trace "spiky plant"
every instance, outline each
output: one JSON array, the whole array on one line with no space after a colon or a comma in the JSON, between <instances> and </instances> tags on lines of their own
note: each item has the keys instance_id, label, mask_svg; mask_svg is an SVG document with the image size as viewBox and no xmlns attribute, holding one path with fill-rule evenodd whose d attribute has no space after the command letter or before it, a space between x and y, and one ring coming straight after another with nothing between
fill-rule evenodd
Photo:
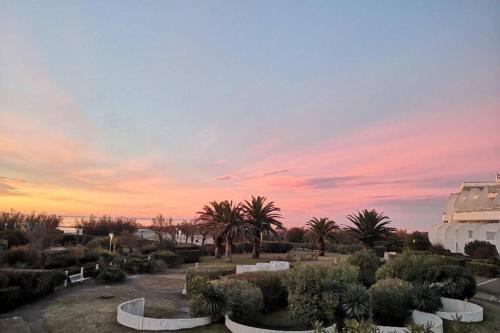
<instances>
[{"instance_id":1,"label":"spiky plant","mask_svg":"<svg viewBox=\"0 0 500 333\"><path fill-rule=\"evenodd\" d=\"M190 304L190 308L193 315L197 316L202 315L206 315L210 316L215 319L220 318L225 312L227 305L226 297L222 289L209 283L205 287L200 290L199 294L195 295L192 299Z\"/></svg>"},{"instance_id":2,"label":"spiky plant","mask_svg":"<svg viewBox=\"0 0 500 333\"><path fill-rule=\"evenodd\" d=\"M413 298L413 304L416 309L424 312L433 313L441 308L442 304L440 296L440 291L438 287L427 283L417 284L414 286L412 294Z\"/></svg>"},{"instance_id":3,"label":"spiky plant","mask_svg":"<svg viewBox=\"0 0 500 333\"><path fill-rule=\"evenodd\" d=\"M363 286L359 284L348 284L342 294L342 308L345 314L346 318L350 319L361 320L368 318L370 314L370 302L369 295L367 289Z\"/></svg>"}]
</instances>

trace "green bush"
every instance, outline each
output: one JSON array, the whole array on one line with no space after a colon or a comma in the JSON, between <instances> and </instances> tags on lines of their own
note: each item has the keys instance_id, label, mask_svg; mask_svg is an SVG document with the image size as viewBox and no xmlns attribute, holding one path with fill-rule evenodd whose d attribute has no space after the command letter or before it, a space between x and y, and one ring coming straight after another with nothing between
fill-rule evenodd
<instances>
[{"instance_id":1,"label":"green bush","mask_svg":"<svg viewBox=\"0 0 500 333\"><path fill-rule=\"evenodd\" d=\"M367 287L371 286L376 280L376 274L377 270L380 265L380 260L372 250L364 249L356 252L348 258L348 262L353 265L359 267L359 280Z\"/></svg>"},{"instance_id":2,"label":"green bush","mask_svg":"<svg viewBox=\"0 0 500 333\"><path fill-rule=\"evenodd\" d=\"M30 246L25 245L23 246L13 247L5 252L3 256L8 265L13 266L19 263L25 264L29 266L38 266L43 259L41 256L39 251L37 251Z\"/></svg>"},{"instance_id":3,"label":"green bush","mask_svg":"<svg viewBox=\"0 0 500 333\"><path fill-rule=\"evenodd\" d=\"M197 268L189 269L186 274L186 288L187 292L190 297L198 293L205 286L208 281L217 280L224 276L234 274L236 273L235 267L210 267L208 268Z\"/></svg>"},{"instance_id":4,"label":"green bush","mask_svg":"<svg viewBox=\"0 0 500 333\"><path fill-rule=\"evenodd\" d=\"M9 279L7 275L3 273L0 273L0 288L6 288L9 284Z\"/></svg>"},{"instance_id":5,"label":"green bush","mask_svg":"<svg viewBox=\"0 0 500 333\"><path fill-rule=\"evenodd\" d=\"M134 258L129 258L129 259L125 261L122 265L122 269L124 269L127 273L134 274L142 273L142 265L143 261L142 259Z\"/></svg>"},{"instance_id":6,"label":"green bush","mask_svg":"<svg viewBox=\"0 0 500 333\"><path fill-rule=\"evenodd\" d=\"M179 258L174 252L166 250L162 250L155 252L154 255L155 258L163 260L167 265L167 267L173 267L179 264L180 263L180 259Z\"/></svg>"},{"instance_id":7,"label":"green bush","mask_svg":"<svg viewBox=\"0 0 500 333\"><path fill-rule=\"evenodd\" d=\"M265 241L263 242L262 243L262 252L271 253L286 253L291 250L292 250L294 246L295 245L289 242L279 241Z\"/></svg>"},{"instance_id":8,"label":"green bush","mask_svg":"<svg viewBox=\"0 0 500 333\"><path fill-rule=\"evenodd\" d=\"M8 243L7 247L10 248L15 246L19 246L28 244L29 243L29 239L26 233L20 230L2 230L4 231L0 231L0 239L5 240L7 240Z\"/></svg>"},{"instance_id":9,"label":"green bush","mask_svg":"<svg viewBox=\"0 0 500 333\"><path fill-rule=\"evenodd\" d=\"M433 313L442 307L441 297L439 288L431 284L425 283L423 284L417 284L415 285L412 293L413 305L414 308L420 311L429 313Z\"/></svg>"},{"instance_id":10,"label":"green bush","mask_svg":"<svg viewBox=\"0 0 500 333\"><path fill-rule=\"evenodd\" d=\"M79 259L79 262L83 264L87 263L96 262L99 260L99 254L96 252L92 250L85 250L85 253L83 257Z\"/></svg>"},{"instance_id":11,"label":"green bush","mask_svg":"<svg viewBox=\"0 0 500 333\"><path fill-rule=\"evenodd\" d=\"M24 304L30 302L38 297L47 295L53 292L55 287L60 283L60 272L46 270L32 269L6 269L1 272L8 277L10 287L11 286L16 286L21 288L20 292L19 299L17 304Z\"/></svg>"},{"instance_id":12,"label":"green bush","mask_svg":"<svg viewBox=\"0 0 500 333\"><path fill-rule=\"evenodd\" d=\"M194 249L196 250L176 250L176 254L182 263L194 263L199 262L200 254L200 250L198 249Z\"/></svg>"},{"instance_id":13,"label":"green bush","mask_svg":"<svg viewBox=\"0 0 500 333\"><path fill-rule=\"evenodd\" d=\"M153 244L144 244L146 245L142 246L141 251L143 254L147 254L146 255L151 253L157 251L157 246Z\"/></svg>"},{"instance_id":14,"label":"green bush","mask_svg":"<svg viewBox=\"0 0 500 333\"><path fill-rule=\"evenodd\" d=\"M43 266L46 269L63 268L76 265L78 264L78 260L77 257L68 253L63 253L65 254L59 254L53 255L48 257Z\"/></svg>"},{"instance_id":15,"label":"green bush","mask_svg":"<svg viewBox=\"0 0 500 333\"><path fill-rule=\"evenodd\" d=\"M306 230L304 228L294 227L286 231L285 236L286 241L294 243L301 243L305 241Z\"/></svg>"},{"instance_id":16,"label":"green bush","mask_svg":"<svg viewBox=\"0 0 500 333\"><path fill-rule=\"evenodd\" d=\"M369 318L370 314L370 298L367 289L363 286L359 284L347 284L343 292L341 297L342 301L342 309L346 319L350 319L363 320Z\"/></svg>"},{"instance_id":17,"label":"green bush","mask_svg":"<svg viewBox=\"0 0 500 333\"><path fill-rule=\"evenodd\" d=\"M176 248L176 242L171 239L165 239L158 243L157 250L162 250L175 252Z\"/></svg>"},{"instance_id":18,"label":"green bush","mask_svg":"<svg viewBox=\"0 0 500 333\"><path fill-rule=\"evenodd\" d=\"M486 241L475 240L475 241L467 243L464 248L464 252L468 255L476 259L487 259L494 258L498 257L498 253L495 245L492 244Z\"/></svg>"},{"instance_id":19,"label":"green bush","mask_svg":"<svg viewBox=\"0 0 500 333\"><path fill-rule=\"evenodd\" d=\"M285 281L287 277L287 272L251 272L241 274L228 276L228 278L246 281L250 282L257 286L262 291L265 313L284 308L287 306L288 290Z\"/></svg>"},{"instance_id":20,"label":"green bush","mask_svg":"<svg viewBox=\"0 0 500 333\"><path fill-rule=\"evenodd\" d=\"M428 237L428 233L415 231L409 236L408 243L407 245L413 250L422 251L426 251L430 249L431 248L431 244Z\"/></svg>"},{"instance_id":21,"label":"green bush","mask_svg":"<svg viewBox=\"0 0 500 333\"><path fill-rule=\"evenodd\" d=\"M97 277L97 280L103 283L117 283L125 281L126 276L124 272L118 267L112 266L110 266L100 271Z\"/></svg>"},{"instance_id":22,"label":"green bush","mask_svg":"<svg viewBox=\"0 0 500 333\"><path fill-rule=\"evenodd\" d=\"M246 281L227 279L229 280L224 280L218 281L214 284L221 287L227 300L227 306L230 318L235 321L242 324L254 324L259 321L264 306L263 303L263 297L262 293L258 287L251 283Z\"/></svg>"},{"instance_id":23,"label":"green bush","mask_svg":"<svg viewBox=\"0 0 500 333\"><path fill-rule=\"evenodd\" d=\"M233 247L233 253L251 253L253 249L253 247L252 243L246 242L242 242L235 244Z\"/></svg>"},{"instance_id":24,"label":"green bush","mask_svg":"<svg viewBox=\"0 0 500 333\"><path fill-rule=\"evenodd\" d=\"M355 283L359 281L358 276L359 278L359 268L353 265L352 265L345 261L341 261L336 264L330 265L318 266L318 269L323 270L325 278L325 280L331 280L338 281L342 283Z\"/></svg>"},{"instance_id":25,"label":"green bush","mask_svg":"<svg viewBox=\"0 0 500 333\"><path fill-rule=\"evenodd\" d=\"M494 264L492 264L484 263L480 262L471 261L466 263L466 267L475 275L486 277L496 277L500 272L500 267Z\"/></svg>"},{"instance_id":26,"label":"green bush","mask_svg":"<svg viewBox=\"0 0 500 333\"><path fill-rule=\"evenodd\" d=\"M364 248L363 244L359 244L353 243L355 244L331 244L331 246L326 246L329 251L341 254L351 254Z\"/></svg>"},{"instance_id":27,"label":"green bush","mask_svg":"<svg viewBox=\"0 0 500 333\"><path fill-rule=\"evenodd\" d=\"M194 317L210 316L216 320L220 318L225 312L227 304L226 295L225 297L224 291L221 286L217 286L213 284L207 284L200 292L191 298L189 306L191 316Z\"/></svg>"},{"instance_id":28,"label":"green bush","mask_svg":"<svg viewBox=\"0 0 500 333\"><path fill-rule=\"evenodd\" d=\"M21 299L21 288L16 286L12 287L4 288L0 288L0 313L9 311L13 309L17 306L24 304L20 301Z\"/></svg>"},{"instance_id":29,"label":"green bush","mask_svg":"<svg viewBox=\"0 0 500 333\"><path fill-rule=\"evenodd\" d=\"M392 258L385 264L380 267L377 272L376 275L377 280L389 278L396 278L411 282L436 282L440 275L441 268L444 260L436 256L426 255L416 255L410 252L406 252Z\"/></svg>"},{"instance_id":30,"label":"green bush","mask_svg":"<svg viewBox=\"0 0 500 333\"><path fill-rule=\"evenodd\" d=\"M441 277L442 285L441 291L443 296L456 299L470 299L475 295L476 291L476 282L473 276L466 268L459 266L446 265L442 267Z\"/></svg>"},{"instance_id":31,"label":"green bush","mask_svg":"<svg viewBox=\"0 0 500 333\"><path fill-rule=\"evenodd\" d=\"M105 249L109 249L109 237L107 236L96 236L87 243L86 246L90 248L95 248L100 247Z\"/></svg>"},{"instance_id":32,"label":"green bush","mask_svg":"<svg viewBox=\"0 0 500 333\"><path fill-rule=\"evenodd\" d=\"M388 326L404 326L410 316L412 307L412 296L411 298L412 289L411 284L405 281L398 279L386 279L377 281L369 290L370 298L372 306L372 319L377 325Z\"/></svg>"},{"instance_id":33,"label":"green bush","mask_svg":"<svg viewBox=\"0 0 500 333\"><path fill-rule=\"evenodd\" d=\"M373 250L378 257L383 258L386 251L386 249L385 245L384 245L380 244L382 245L377 245L373 247Z\"/></svg>"}]
</instances>

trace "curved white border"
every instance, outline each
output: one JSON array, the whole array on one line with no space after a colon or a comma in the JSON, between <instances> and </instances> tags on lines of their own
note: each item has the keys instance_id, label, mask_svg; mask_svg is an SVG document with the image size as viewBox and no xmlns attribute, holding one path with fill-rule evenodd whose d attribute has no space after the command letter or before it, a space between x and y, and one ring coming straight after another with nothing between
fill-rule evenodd
<instances>
[{"instance_id":1,"label":"curved white border","mask_svg":"<svg viewBox=\"0 0 500 333\"><path fill-rule=\"evenodd\" d=\"M274 330L268 329L258 328L237 323L233 321L227 316L225 318L225 325L231 332L236 333L314 333L314 330L296 331L292 331ZM335 325L332 325L332 326L327 329L330 329L335 328Z\"/></svg>"},{"instance_id":2,"label":"curved white border","mask_svg":"<svg viewBox=\"0 0 500 333\"><path fill-rule=\"evenodd\" d=\"M443 320L436 315L430 313L422 312L415 309L412 313L412 318L414 323L418 325L425 325L430 321L433 325L431 331L434 333L443 333ZM381 333L407 333L407 327L397 327L381 326L377 326Z\"/></svg>"},{"instance_id":3,"label":"curved white border","mask_svg":"<svg viewBox=\"0 0 500 333\"><path fill-rule=\"evenodd\" d=\"M163 330L172 330L187 329L207 325L211 323L211 317L187 318L178 319L156 318L152 318L144 317L144 309L145 299L141 298L124 302L118 305L117 310L117 321L122 325L137 330L148 330L152 331Z\"/></svg>"},{"instance_id":4,"label":"curved white border","mask_svg":"<svg viewBox=\"0 0 500 333\"><path fill-rule=\"evenodd\" d=\"M434 313L441 318L448 320L454 320L461 316L460 322L481 322L483 319L483 308L480 306L471 302L454 299L446 298L441 298L443 305L442 309Z\"/></svg>"}]
</instances>

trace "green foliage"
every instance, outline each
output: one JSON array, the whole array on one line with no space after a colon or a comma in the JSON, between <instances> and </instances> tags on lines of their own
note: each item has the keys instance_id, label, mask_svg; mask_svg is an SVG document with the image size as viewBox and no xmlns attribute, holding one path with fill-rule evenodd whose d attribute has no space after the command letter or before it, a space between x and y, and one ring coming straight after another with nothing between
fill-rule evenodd
<instances>
[{"instance_id":1,"label":"green foliage","mask_svg":"<svg viewBox=\"0 0 500 333\"><path fill-rule=\"evenodd\" d=\"M163 239L158 245L158 250L162 250L175 252L176 248L176 242L172 239Z\"/></svg>"},{"instance_id":2,"label":"green foliage","mask_svg":"<svg viewBox=\"0 0 500 333\"><path fill-rule=\"evenodd\" d=\"M409 236L408 243L407 245L413 250L422 251L426 251L430 249L431 248L431 244L428 237L428 234L424 232L420 232L416 231Z\"/></svg>"},{"instance_id":3,"label":"green foliage","mask_svg":"<svg viewBox=\"0 0 500 333\"><path fill-rule=\"evenodd\" d=\"M200 251L201 250L197 249L195 250L178 250L177 249L176 254L180 260L184 263L194 263L199 262L200 255Z\"/></svg>"},{"instance_id":4,"label":"green foliage","mask_svg":"<svg viewBox=\"0 0 500 333\"><path fill-rule=\"evenodd\" d=\"M330 265L326 265L318 266L318 268L324 272L325 280L331 280L340 282L345 283L354 283L358 282L359 272L359 268L353 265L352 265L345 261L341 261L336 264Z\"/></svg>"},{"instance_id":5,"label":"green foliage","mask_svg":"<svg viewBox=\"0 0 500 333\"><path fill-rule=\"evenodd\" d=\"M437 286L426 283L421 284L415 284L412 294L413 304L414 308L420 311L429 313L433 313L442 307L441 297L439 288Z\"/></svg>"},{"instance_id":6,"label":"green foliage","mask_svg":"<svg viewBox=\"0 0 500 333\"><path fill-rule=\"evenodd\" d=\"M466 244L464 248L464 252L468 255L476 259L490 259L498 257L498 253L495 245L492 244L486 241L475 240Z\"/></svg>"},{"instance_id":7,"label":"green foliage","mask_svg":"<svg viewBox=\"0 0 500 333\"><path fill-rule=\"evenodd\" d=\"M0 288L0 313L9 311L13 309L17 306L24 304L21 300L21 288L17 286L12 286L14 287Z\"/></svg>"},{"instance_id":8,"label":"green foliage","mask_svg":"<svg viewBox=\"0 0 500 333\"><path fill-rule=\"evenodd\" d=\"M377 327L368 321L347 320L344 328L341 333L379 333L380 331Z\"/></svg>"},{"instance_id":9,"label":"green foliage","mask_svg":"<svg viewBox=\"0 0 500 333\"><path fill-rule=\"evenodd\" d=\"M367 249L363 249L354 253L353 255L348 258L348 262L353 265L359 267L359 280L367 287L371 286L376 280L376 272L380 265L380 260L373 251Z\"/></svg>"},{"instance_id":10,"label":"green foliage","mask_svg":"<svg viewBox=\"0 0 500 333\"><path fill-rule=\"evenodd\" d=\"M264 241L262 244L262 251L268 253L286 253L291 250L292 250L294 246L293 244L289 242L277 241Z\"/></svg>"},{"instance_id":11,"label":"green foliage","mask_svg":"<svg viewBox=\"0 0 500 333\"><path fill-rule=\"evenodd\" d=\"M6 230L0 231L0 239L5 240L7 240L8 244L8 248L10 248L16 246L25 245L29 243L28 235L24 232L16 229L17 230Z\"/></svg>"},{"instance_id":12,"label":"green foliage","mask_svg":"<svg viewBox=\"0 0 500 333\"><path fill-rule=\"evenodd\" d=\"M486 277L496 277L499 273L500 275L500 268L498 265L480 262L471 261L466 263L466 267L475 275Z\"/></svg>"},{"instance_id":13,"label":"green foliage","mask_svg":"<svg viewBox=\"0 0 500 333\"><path fill-rule=\"evenodd\" d=\"M364 248L364 245L355 243L351 244L339 244L333 243L335 244L330 244L326 246L329 251L341 254L351 254Z\"/></svg>"},{"instance_id":14,"label":"green foliage","mask_svg":"<svg viewBox=\"0 0 500 333\"><path fill-rule=\"evenodd\" d=\"M258 321L264 307L263 300L263 296L259 288L250 282L238 280L229 279L218 281L214 284L221 287L227 300L227 306L230 318L239 323L252 325Z\"/></svg>"},{"instance_id":15,"label":"green foliage","mask_svg":"<svg viewBox=\"0 0 500 333\"><path fill-rule=\"evenodd\" d=\"M87 243L87 247L90 248L96 248L100 247L104 249L109 249L109 237L105 236L101 236L99 237L95 237Z\"/></svg>"},{"instance_id":16,"label":"green foliage","mask_svg":"<svg viewBox=\"0 0 500 333\"><path fill-rule=\"evenodd\" d=\"M267 313L278 309L285 308L287 304L288 290L285 281L287 277L287 272L253 272L247 273L227 276L229 277L227 278L247 281L252 283L258 287L262 291L264 306L264 311Z\"/></svg>"},{"instance_id":17,"label":"green foliage","mask_svg":"<svg viewBox=\"0 0 500 333\"><path fill-rule=\"evenodd\" d=\"M96 263L99 259L99 254L95 251L87 249L85 252L83 257L79 259L79 262L83 264L92 262Z\"/></svg>"},{"instance_id":18,"label":"green foliage","mask_svg":"<svg viewBox=\"0 0 500 333\"><path fill-rule=\"evenodd\" d=\"M190 297L200 292L204 285L210 281L219 279L223 276L235 274L236 272L234 267L210 267L208 268L197 268L189 269L186 274L186 286L187 292Z\"/></svg>"},{"instance_id":19,"label":"green foliage","mask_svg":"<svg viewBox=\"0 0 500 333\"><path fill-rule=\"evenodd\" d=\"M41 296L47 295L53 292L55 287L61 282L60 278L61 274L60 272L46 270L30 269L6 269L1 272L8 277L9 285L12 286L20 287L20 293L16 305L25 304Z\"/></svg>"},{"instance_id":20,"label":"green foliage","mask_svg":"<svg viewBox=\"0 0 500 333\"><path fill-rule=\"evenodd\" d=\"M404 326L411 313L412 303L412 296L411 298L412 289L411 284L405 281L398 279L383 279L385 280L380 280L369 289L369 291L372 307L372 319L376 324L384 326Z\"/></svg>"},{"instance_id":21,"label":"green foliage","mask_svg":"<svg viewBox=\"0 0 500 333\"><path fill-rule=\"evenodd\" d=\"M61 254L55 254L47 257L47 259L44 264L43 267L46 269L63 268L76 265L78 264L78 260L77 257L68 253L63 253Z\"/></svg>"},{"instance_id":22,"label":"green foliage","mask_svg":"<svg viewBox=\"0 0 500 333\"><path fill-rule=\"evenodd\" d=\"M433 282L437 281L440 275L441 267L443 264L443 260L437 256L421 255L416 255L410 252L406 252L392 258L385 264L379 268L376 274L376 279L397 278L410 282Z\"/></svg>"},{"instance_id":23,"label":"green foliage","mask_svg":"<svg viewBox=\"0 0 500 333\"><path fill-rule=\"evenodd\" d=\"M461 266L456 266L446 265L442 267L441 277L443 284L441 290L443 296L456 299L468 299L472 298L475 294L476 290L476 282L473 276L468 270Z\"/></svg>"},{"instance_id":24,"label":"green foliage","mask_svg":"<svg viewBox=\"0 0 500 333\"><path fill-rule=\"evenodd\" d=\"M366 209L359 213L359 211L355 214L348 215L347 217L354 226L348 226L346 230L347 230L349 234L356 238L368 247L373 247L377 241L382 241L386 236L391 236L395 229L388 226L391 222L388 217L374 210L370 211Z\"/></svg>"},{"instance_id":25,"label":"green foliage","mask_svg":"<svg viewBox=\"0 0 500 333\"><path fill-rule=\"evenodd\" d=\"M367 289L363 286L359 284L347 284L342 294L342 309L346 319L350 319L363 320L369 318L370 314L370 298Z\"/></svg>"},{"instance_id":26,"label":"green foliage","mask_svg":"<svg viewBox=\"0 0 500 333\"><path fill-rule=\"evenodd\" d=\"M105 215L99 217L92 216L87 220L82 220L81 223L82 224L86 234L98 236L107 236L112 233L117 236L125 232L131 233L135 232L138 226L135 219L131 218L123 217L113 217Z\"/></svg>"},{"instance_id":27,"label":"green foliage","mask_svg":"<svg viewBox=\"0 0 500 333\"><path fill-rule=\"evenodd\" d=\"M97 280L103 283L117 283L125 281L126 276L125 275L124 271L119 268L119 267L114 266L110 266L100 271L97 277Z\"/></svg>"},{"instance_id":28,"label":"green foliage","mask_svg":"<svg viewBox=\"0 0 500 333\"><path fill-rule=\"evenodd\" d=\"M285 240L289 242L296 243L301 243L305 241L305 238L306 232L304 228L297 227L293 227L293 228L288 229L285 234Z\"/></svg>"},{"instance_id":29,"label":"green foliage","mask_svg":"<svg viewBox=\"0 0 500 333\"><path fill-rule=\"evenodd\" d=\"M6 288L9 284L9 279L7 275L3 273L0 272L0 288Z\"/></svg>"},{"instance_id":30,"label":"green foliage","mask_svg":"<svg viewBox=\"0 0 500 333\"><path fill-rule=\"evenodd\" d=\"M163 260L167 265L167 267L172 267L176 266L181 263L179 258L174 252L166 250L160 250L154 253L154 258Z\"/></svg>"},{"instance_id":31,"label":"green foliage","mask_svg":"<svg viewBox=\"0 0 500 333\"><path fill-rule=\"evenodd\" d=\"M220 318L225 312L226 307L227 303L226 297L223 289L219 286L211 284L207 284L205 287L200 290L200 292L190 299L190 313L192 317L210 316L215 319Z\"/></svg>"},{"instance_id":32,"label":"green foliage","mask_svg":"<svg viewBox=\"0 0 500 333\"><path fill-rule=\"evenodd\" d=\"M7 262L8 265L13 266L21 263L30 266L38 267L43 260L41 256L39 251L35 250L32 246L27 245L22 246L14 247L4 252L3 256L3 260Z\"/></svg>"}]
</instances>

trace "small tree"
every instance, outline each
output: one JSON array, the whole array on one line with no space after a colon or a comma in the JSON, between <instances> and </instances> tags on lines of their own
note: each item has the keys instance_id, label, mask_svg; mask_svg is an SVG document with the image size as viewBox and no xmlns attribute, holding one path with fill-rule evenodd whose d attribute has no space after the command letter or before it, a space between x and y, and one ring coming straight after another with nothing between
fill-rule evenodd
<instances>
[{"instance_id":1,"label":"small tree","mask_svg":"<svg viewBox=\"0 0 500 333\"><path fill-rule=\"evenodd\" d=\"M317 244L319 252L319 256L324 256L325 248L325 244L327 240L331 240L334 236L334 232L339 229L335 222L326 217L320 218L313 217L307 224L309 227L309 231L307 237Z\"/></svg>"},{"instance_id":2,"label":"small tree","mask_svg":"<svg viewBox=\"0 0 500 333\"><path fill-rule=\"evenodd\" d=\"M288 229L285 234L285 240L289 242L297 243L301 243L305 241L306 231L303 227L293 227L289 229Z\"/></svg>"}]
</instances>

